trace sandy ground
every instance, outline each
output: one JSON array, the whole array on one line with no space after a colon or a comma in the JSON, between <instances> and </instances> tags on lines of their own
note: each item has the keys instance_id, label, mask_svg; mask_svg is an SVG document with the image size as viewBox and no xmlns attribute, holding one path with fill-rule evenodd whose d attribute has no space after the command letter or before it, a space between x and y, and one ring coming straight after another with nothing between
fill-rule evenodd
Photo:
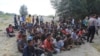
<instances>
[{"instance_id":1,"label":"sandy ground","mask_svg":"<svg viewBox=\"0 0 100 56\"><path fill-rule=\"evenodd\" d=\"M7 37L5 33L5 30L4 30L7 26L8 24L13 23L13 19L5 20L6 21L2 20L2 22L0 18L0 56L22 56L22 54L17 51L16 37L10 38ZM98 37L96 36L94 40L95 43L93 44L87 43L79 47L73 49L69 51L65 51L60 53L54 56L100 56L100 52L98 52L100 49L99 50L100 46L100 37ZM50 19L45 19L45 21L50 21ZM17 32L16 31L16 33L17 33ZM94 49L94 47L95 47L95 48Z\"/></svg>"}]
</instances>

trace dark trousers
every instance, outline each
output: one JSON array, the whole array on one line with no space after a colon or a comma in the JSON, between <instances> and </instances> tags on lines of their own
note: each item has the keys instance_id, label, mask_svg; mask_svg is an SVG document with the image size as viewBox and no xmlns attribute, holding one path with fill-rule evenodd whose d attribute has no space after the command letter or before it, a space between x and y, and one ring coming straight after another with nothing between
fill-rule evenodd
<instances>
[{"instance_id":1,"label":"dark trousers","mask_svg":"<svg viewBox=\"0 0 100 56\"><path fill-rule=\"evenodd\" d=\"M42 50L36 49L35 52L36 56L42 56L40 55L44 53L44 51Z\"/></svg>"},{"instance_id":2,"label":"dark trousers","mask_svg":"<svg viewBox=\"0 0 100 56\"><path fill-rule=\"evenodd\" d=\"M95 31L95 26L90 26L88 30L88 32L87 41L93 42L91 41L94 39Z\"/></svg>"}]
</instances>

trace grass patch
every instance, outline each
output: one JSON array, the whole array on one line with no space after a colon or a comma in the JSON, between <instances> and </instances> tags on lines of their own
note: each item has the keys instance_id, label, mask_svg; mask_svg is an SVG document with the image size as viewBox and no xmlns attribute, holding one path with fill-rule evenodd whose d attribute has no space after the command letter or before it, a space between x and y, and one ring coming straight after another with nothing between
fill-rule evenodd
<instances>
[{"instance_id":1,"label":"grass patch","mask_svg":"<svg viewBox=\"0 0 100 56\"><path fill-rule=\"evenodd\" d=\"M2 14L4 15L0 15L0 19L1 17L4 21L5 20L9 19L13 17L12 15L8 15Z\"/></svg>"},{"instance_id":2,"label":"grass patch","mask_svg":"<svg viewBox=\"0 0 100 56\"><path fill-rule=\"evenodd\" d=\"M0 32L2 31L1 29Z\"/></svg>"},{"instance_id":3,"label":"grass patch","mask_svg":"<svg viewBox=\"0 0 100 56\"><path fill-rule=\"evenodd\" d=\"M93 44L94 49L95 47L100 53L100 44Z\"/></svg>"}]
</instances>

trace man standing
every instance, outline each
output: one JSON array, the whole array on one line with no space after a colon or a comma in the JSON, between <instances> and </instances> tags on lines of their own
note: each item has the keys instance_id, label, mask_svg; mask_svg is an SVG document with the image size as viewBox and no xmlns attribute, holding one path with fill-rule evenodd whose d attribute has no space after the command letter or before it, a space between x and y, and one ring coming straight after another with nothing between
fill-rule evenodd
<instances>
[{"instance_id":1,"label":"man standing","mask_svg":"<svg viewBox=\"0 0 100 56\"><path fill-rule=\"evenodd\" d=\"M25 18L26 17L22 16L20 18L20 26L25 22Z\"/></svg>"},{"instance_id":2,"label":"man standing","mask_svg":"<svg viewBox=\"0 0 100 56\"><path fill-rule=\"evenodd\" d=\"M74 17L71 22L73 28L75 26L75 22Z\"/></svg>"},{"instance_id":3,"label":"man standing","mask_svg":"<svg viewBox=\"0 0 100 56\"><path fill-rule=\"evenodd\" d=\"M96 16L94 13L92 16L91 14L88 24L88 33L87 42L93 43L93 41L96 29L97 29L97 25Z\"/></svg>"},{"instance_id":4,"label":"man standing","mask_svg":"<svg viewBox=\"0 0 100 56\"><path fill-rule=\"evenodd\" d=\"M36 24L40 23L39 22L39 17L37 16L36 20Z\"/></svg>"},{"instance_id":5,"label":"man standing","mask_svg":"<svg viewBox=\"0 0 100 56\"><path fill-rule=\"evenodd\" d=\"M34 19L34 15L32 18L32 24L34 25L35 20Z\"/></svg>"},{"instance_id":6,"label":"man standing","mask_svg":"<svg viewBox=\"0 0 100 56\"><path fill-rule=\"evenodd\" d=\"M18 21L16 15L14 17L14 23L15 29L19 30L18 29Z\"/></svg>"},{"instance_id":7,"label":"man standing","mask_svg":"<svg viewBox=\"0 0 100 56\"><path fill-rule=\"evenodd\" d=\"M40 20L40 24L44 23L43 22L43 17L41 15Z\"/></svg>"},{"instance_id":8,"label":"man standing","mask_svg":"<svg viewBox=\"0 0 100 56\"><path fill-rule=\"evenodd\" d=\"M26 19L27 27L30 32L32 28L32 19L30 14Z\"/></svg>"},{"instance_id":9,"label":"man standing","mask_svg":"<svg viewBox=\"0 0 100 56\"><path fill-rule=\"evenodd\" d=\"M98 17L98 28L100 28L100 14Z\"/></svg>"}]
</instances>

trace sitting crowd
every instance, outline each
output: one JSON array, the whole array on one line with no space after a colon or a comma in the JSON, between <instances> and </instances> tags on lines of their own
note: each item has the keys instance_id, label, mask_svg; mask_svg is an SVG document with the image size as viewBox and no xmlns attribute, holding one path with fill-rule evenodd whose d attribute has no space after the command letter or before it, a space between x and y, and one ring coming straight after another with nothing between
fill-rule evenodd
<instances>
[{"instance_id":1,"label":"sitting crowd","mask_svg":"<svg viewBox=\"0 0 100 56\"><path fill-rule=\"evenodd\" d=\"M17 37L17 45L19 52L20 52L24 55L22 56L40 56L45 54L45 55L49 56L53 56L53 54L56 54L61 52L62 51L69 50L85 43L84 41L86 40L87 33L85 29L82 27L77 25L76 24L73 28L70 22L69 24L66 20L62 21L59 21L57 24L53 21L44 23L42 19L39 23L39 21L37 18L35 23L33 23L29 22L31 21L31 15L29 15L27 19L26 17L26 22L22 23L21 24L19 28L18 27L19 31ZM14 33L13 32L13 29L9 29L13 26L9 25L9 28L7 28L7 32ZM9 37L11 35L8 33Z\"/></svg>"}]
</instances>

